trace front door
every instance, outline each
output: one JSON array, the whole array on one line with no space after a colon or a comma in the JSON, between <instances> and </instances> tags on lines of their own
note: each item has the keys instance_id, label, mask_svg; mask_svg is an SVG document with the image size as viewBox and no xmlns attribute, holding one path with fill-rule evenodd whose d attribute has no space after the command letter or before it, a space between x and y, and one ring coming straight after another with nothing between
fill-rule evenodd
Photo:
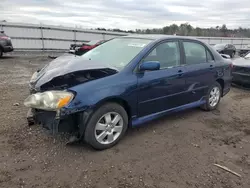
<instances>
[{"instance_id":1,"label":"front door","mask_svg":"<svg viewBox=\"0 0 250 188\"><path fill-rule=\"evenodd\" d=\"M216 76L216 69L214 59L211 52L210 53L209 49L202 44L196 41L188 40L182 42L184 51L185 59L185 72L184 76L186 80L188 95L187 99L189 104L190 103L202 100L207 94L208 90L211 85L215 80Z\"/></svg>"},{"instance_id":2,"label":"front door","mask_svg":"<svg viewBox=\"0 0 250 188\"><path fill-rule=\"evenodd\" d=\"M186 103L185 96L185 79L183 78L184 70L180 56L180 46L178 41L166 41L161 43L154 48L142 61L160 61L160 70L152 71L148 71L141 73L137 73L138 79L138 117L140 117L155 113L157 113L180 106Z\"/></svg>"}]
</instances>

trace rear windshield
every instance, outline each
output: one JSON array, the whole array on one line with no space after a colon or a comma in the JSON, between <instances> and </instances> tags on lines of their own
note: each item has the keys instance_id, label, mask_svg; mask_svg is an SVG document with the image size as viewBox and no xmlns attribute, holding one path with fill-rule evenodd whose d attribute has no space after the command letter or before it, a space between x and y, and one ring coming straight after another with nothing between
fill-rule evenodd
<instances>
[{"instance_id":1,"label":"rear windshield","mask_svg":"<svg viewBox=\"0 0 250 188\"><path fill-rule=\"evenodd\" d=\"M223 48L227 45L225 44L217 44L213 46L216 48Z\"/></svg>"}]
</instances>

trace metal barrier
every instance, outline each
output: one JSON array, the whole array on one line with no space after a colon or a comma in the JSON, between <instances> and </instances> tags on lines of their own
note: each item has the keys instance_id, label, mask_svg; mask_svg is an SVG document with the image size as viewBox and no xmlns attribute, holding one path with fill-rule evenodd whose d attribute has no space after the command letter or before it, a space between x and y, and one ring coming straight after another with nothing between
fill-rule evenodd
<instances>
[{"instance_id":1,"label":"metal barrier","mask_svg":"<svg viewBox=\"0 0 250 188\"><path fill-rule=\"evenodd\" d=\"M112 32L106 31L92 30L76 28L54 26L48 25L28 24L20 23L0 22L0 29L4 30L6 34L12 38L12 42L15 49L16 50L67 50L72 43L78 44L92 40L105 39L110 39L119 36L123 36L128 35L128 33ZM242 48L250 44L250 38L237 38L215 37L195 37L212 45L220 43L230 43L235 45L237 49Z\"/></svg>"}]
</instances>

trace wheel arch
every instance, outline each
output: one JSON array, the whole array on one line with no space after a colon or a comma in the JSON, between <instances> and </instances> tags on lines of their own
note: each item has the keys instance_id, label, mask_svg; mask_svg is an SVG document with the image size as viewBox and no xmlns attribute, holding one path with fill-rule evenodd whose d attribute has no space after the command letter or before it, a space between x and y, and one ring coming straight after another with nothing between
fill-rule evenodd
<instances>
[{"instance_id":1,"label":"wheel arch","mask_svg":"<svg viewBox=\"0 0 250 188\"><path fill-rule=\"evenodd\" d=\"M95 105L94 110L99 108L101 106L107 103L116 103L122 106L127 113L129 119L129 123L131 119L131 108L127 101L123 99L120 97L109 97L107 98L106 98L100 101Z\"/></svg>"},{"instance_id":2,"label":"wheel arch","mask_svg":"<svg viewBox=\"0 0 250 188\"><path fill-rule=\"evenodd\" d=\"M221 78L217 79L216 82L218 82L220 84L222 91L221 96L223 96L224 84L224 80Z\"/></svg>"}]
</instances>

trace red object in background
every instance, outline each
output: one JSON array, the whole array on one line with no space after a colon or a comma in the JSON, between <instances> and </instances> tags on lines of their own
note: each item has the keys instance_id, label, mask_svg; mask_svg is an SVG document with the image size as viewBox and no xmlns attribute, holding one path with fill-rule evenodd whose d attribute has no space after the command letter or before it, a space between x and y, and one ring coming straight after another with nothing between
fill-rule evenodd
<instances>
[{"instance_id":1,"label":"red object in background","mask_svg":"<svg viewBox=\"0 0 250 188\"><path fill-rule=\"evenodd\" d=\"M98 45L94 45L90 46L88 45L84 45L79 49L86 50L90 50L96 47Z\"/></svg>"},{"instance_id":2,"label":"red object in background","mask_svg":"<svg viewBox=\"0 0 250 188\"><path fill-rule=\"evenodd\" d=\"M96 47L106 42L108 40L93 40L87 43L83 43L81 47L77 49L76 48L75 54L77 55L81 55L85 53L90 50L91 50Z\"/></svg>"},{"instance_id":3,"label":"red object in background","mask_svg":"<svg viewBox=\"0 0 250 188\"><path fill-rule=\"evenodd\" d=\"M8 41L9 37L5 36L0 36L1 39L7 39Z\"/></svg>"}]
</instances>

